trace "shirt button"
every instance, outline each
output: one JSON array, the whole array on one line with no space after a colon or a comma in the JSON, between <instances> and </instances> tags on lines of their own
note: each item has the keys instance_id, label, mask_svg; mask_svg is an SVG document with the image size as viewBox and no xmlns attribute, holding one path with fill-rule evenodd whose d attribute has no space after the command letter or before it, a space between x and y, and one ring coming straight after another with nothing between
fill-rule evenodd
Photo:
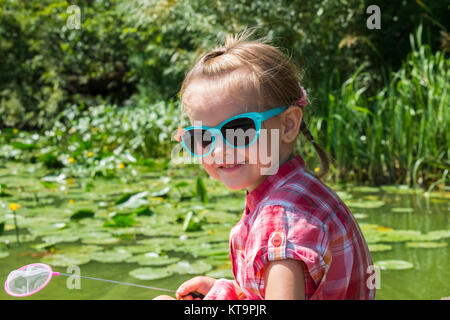
<instances>
[{"instance_id":1,"label":"shirt button","mask_svg":"<svg viewBox=\"0 0 450 320\"><path fill-rule=\"evenodd\" d=\"M249 214L249 209L250 208L246 207L246 214Z\"/></svg>"}]
</instances>

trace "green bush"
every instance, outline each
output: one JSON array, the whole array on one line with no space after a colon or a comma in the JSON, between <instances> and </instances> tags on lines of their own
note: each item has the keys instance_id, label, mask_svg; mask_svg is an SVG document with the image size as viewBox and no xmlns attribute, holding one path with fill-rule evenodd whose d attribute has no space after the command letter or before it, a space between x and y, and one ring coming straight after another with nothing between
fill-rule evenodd
<instances>
[{"instance_id":1,"label":"green bush","mask_svg":"<svg viewBox=\"0 0 450 320\"><path fill-rule=\"evenodd\" d=\"M34 0L22 1L0 0L0 126L14 127L22 129L50 128L59 112L73 104L91 106L102 104L134 105L143 99L151 104L176 98L185 73L197 55L222 41L225 32L237 32L248 26L258 26L258 36L268 36L278 46L288 49L294 60L306 69L305 84L312 90L319 106L327 103L328 91L340 87L345 79L357 70L360 65L367 63L370 91L382 87L384 70L397 69L408 52L407 37L422 19L425 24L427 42L436 49L440 39L439 31L450 29L446 13L448 9L446 2L405 1L393 3L385 0L378 3L382 14L382 30L370 30L366 28L366 9L371 3L367 0L349 0L344 2L307 0L251 0L224 0L212 2L208 0L132 0L128 1L108 0L83 0L73 1L49 0ZM67 8L71 5L78 5L81 11L81 28L70 30L67 26L68 15Z\"/></svg>"}]
</instances>

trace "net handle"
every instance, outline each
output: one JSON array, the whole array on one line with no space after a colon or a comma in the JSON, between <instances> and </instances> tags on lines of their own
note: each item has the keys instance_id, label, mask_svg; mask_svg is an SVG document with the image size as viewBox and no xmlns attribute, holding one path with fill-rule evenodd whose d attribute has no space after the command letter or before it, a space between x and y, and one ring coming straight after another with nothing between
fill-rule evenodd
<instances>
[{"instance_id":1,"label":"net handle","mask_svg":"<svg viewBox=\"0 0 450 320\"><path fill-rule=\"evenodd\" d=\"M92 277L76 275L63 273L55 272L53 272L52 275L59 276L79 277L80 278L94 280L106 282L110 283L119 284L137 287L155 290L163 291L173 293L177 292L174 290L148 286L137 284L124 282L113 280L104 279Z\"/></svg>"}]
</instances>

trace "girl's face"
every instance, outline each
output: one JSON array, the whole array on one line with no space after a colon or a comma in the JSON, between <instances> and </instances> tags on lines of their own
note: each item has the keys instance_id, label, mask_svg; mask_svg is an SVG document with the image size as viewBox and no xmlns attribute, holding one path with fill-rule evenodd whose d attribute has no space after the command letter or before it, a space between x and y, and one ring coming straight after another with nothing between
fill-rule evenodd
<instances>
[{"instance_id":1,"label":"girl's face","mask_svg":"<svg viewBox=\"0 0 450 320\"><path fill-rule=\"evenodd\" d=\"M267 165L267 158L271 158L272 143L271 138L270 129L279 128L279 118L277 116L267 120L262 123L261 130L266 129L268 134L266 134L267 139L262 140L260 137L256 142L245 148L235 148L225 143L221 138L217 137L214 148L209 155L200 158L202 165L211 177L222 182L230 189L235 190L246 189L250 192L260 184L267 176L261 174L263 168L269 167L271 162ZM256 105L250 101L256 101L253 96L245 95L244 99L242 93L238 96L219 88L210 88L205 92L204 87L200 81L195 82L190 85L189 91L190 105L192 105L187 112L192 125L216 126L231 117L248 112L258 112ZM265 160L261 162L259 151L264 156ZM278 145L280 141L273 141Z\"/></svg>"}]
</instances>

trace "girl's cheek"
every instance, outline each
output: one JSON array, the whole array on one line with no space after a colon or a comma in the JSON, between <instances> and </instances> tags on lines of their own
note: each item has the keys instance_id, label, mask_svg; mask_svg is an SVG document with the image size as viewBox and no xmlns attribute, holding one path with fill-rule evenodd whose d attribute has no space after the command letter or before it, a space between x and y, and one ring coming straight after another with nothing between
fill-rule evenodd
<instances>
[{"instance_id":1,"label":"girl's cheek","mask_svg":"<svg viewBox=\"0 0 450 320\"><path fill-rule=\"evenodd\" d=\"M218 180L219 177L217 173L217 169L212 165L208 163L212 163L210 162L203 161L203 158L201 163L202 165L202 166L209 175L213 178L217 180Z\"/></svg>"}]
</instances>

